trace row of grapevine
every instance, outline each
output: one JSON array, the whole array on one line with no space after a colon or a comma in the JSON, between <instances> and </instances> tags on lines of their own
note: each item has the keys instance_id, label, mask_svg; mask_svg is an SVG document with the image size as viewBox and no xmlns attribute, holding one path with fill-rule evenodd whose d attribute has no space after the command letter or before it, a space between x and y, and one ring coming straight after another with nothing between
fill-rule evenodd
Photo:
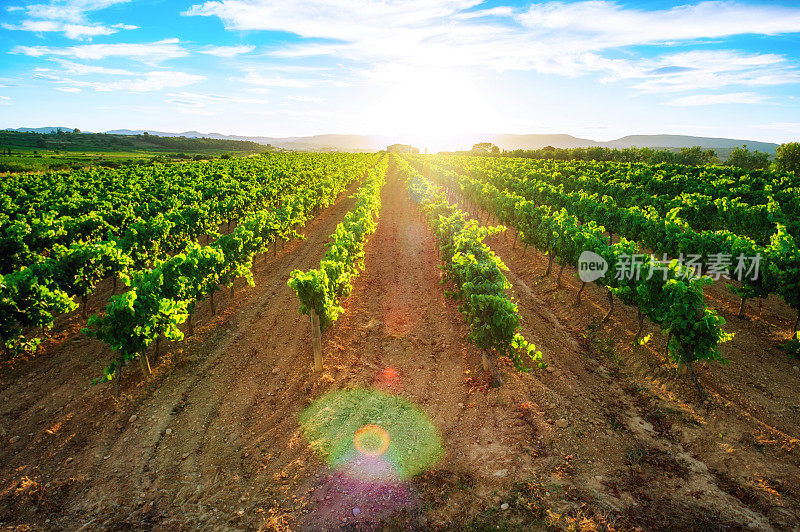
<instances>
[{"instance_id":1,"label":"row of grapevine","mask_svg":"<svg viewBox=\"0 0 800 532\"><path fill-rule=\"evenodd\" d=\"M675 258L696 258L696 262L708 264L715 262L715 258L728 257L728 261L716 261L715 268L717 274L731 278L740 277L741 285L731 286L731 290L741 298L740 315L744 312L746 299L765 297L772 293L780 295L797 313L794 330L800 328L800 251L795 240L783 225L779 224L768 245L762 247L751 239L726 231L696 231L677 217L666 217L634 207L626 208L618 206L613 198L579 192L567 192L543 180L526 179L520 180L497 172L483 178L500 189L512 191L537 205L546 205L558 209L563 209L583 222L593 221L609 230L641 244L659 254ZM454 183L465 176L433 166ZM759 270L749 275L741 275L745 260L750 267L757 260ZM468 187L483 187L484 180L469 179L464 185Z\"/></svg>"},{"instance_id":2,"label":"row of grapevine","mask_svg":"<svg viewBox=\"0 0 800 532\"><path fill-rule=\"evenodd\" d=\"M321 184L324 195L319 195L314 191L320 189L320 183L312 182L298 189L277 208L257 210L241 219L231 233L222 236L206 247L191 243L185 251L163 261L157 261L152 269L136 272L124 278L130 289L120 295L112 296L104 314L89 318L89 327L83 332L105 342L115 353L115 358L105 370L103 381L116 380L119 395L122 367L137 357L145 374L150 372L147 348L162 337L176 341L185 337L178 326L191 318L191 314L199 301L209 298L213 314L214 310L213 293L221 285L230 285L232 293L235 278L244 277L252 287L253 281L251 270L255 254L267 252L269 244L282 236L298 236L296 229L302 226L319 207L331 204L355 176L352 172L335 172ZM370 161L365 155L363 161Z\"/></svg>"},{"instance_id":3,"label":"row of grapevine","mask_svg":"<svg viewBox=\"0 0 800 532\"><path fill-rule=\"evenodd\" d=\"M442 179L450 186L455 186L471 201L493 213L503 222L516 227L523 243L532 245L561 262L561 274L566 264L577 264L581 254L590 251L602 257L609 266L609 271L594 282L609 289L609 301L613 304L612 294L627 304L635 304L639 307L640 333L643 318L647 317L654 323L659 324L667 337L668 350L675 361L692 369L692 362L699 360L722 360L717 346L733 337L722 329L726 321L705 305L702 288L711 283L711 278L695 275L675 261L661 265L647 256L641 268L646 271L651 269L660 273L646 278L620 274L620 268L624 267L620 257L640 254L636 244L623 239L619 243L611 244L604 234L604 228L591 221L584 223L563 209L556 209L546 205L539 205L513 192L501 190L494 186L466 176L459 175L457 179Z\"/></svg>"},{"instance_id":4,"label":"row of grapevine","mask_svg":"<svg viewBox=\"0 0 800 532\"><path fill-rule=\"evenodd\" d=\"M510 357L521 372L529 369L526 363L541 360L542 353L518 331L519 317L516 304L507 297L505 291L512 287L503 273L507 268L483 241L488 236L502 231L504 227L482 227L473 220L467 220L467 214L449 203L439 187L432 184L411 167L406 161L394 156L401 177L406 179L412 200L418 203L436 234L447 276L458 288L458 296L462 301L461 309L470 325L471 330L468 340L482 350L484 368L488 370L494 366L486 353L490 351Z\"/></svg>"},{"instance_id":5,"label":"row of grapevine","mask_svg":"<svg viewBox=\"0 0 800 532\"><path fill-rule=\"evenodd\" d=\"M180 252L203 234L209 239L220 236L216 228L223 219L230 220L280 204L292 190L305 186L307 193L292 200L326 207L325 175L332 172L354 175L366 168L364 156L331 156L316 168L309 168L309 161L321 163L317 156L293 155L278 159L266 158L262 161L229 162L231 173L246 168L241 181L232 181L230 174L223 181L227 182L221 187L214 183L219 176L215 174L202 181L196 162L188 174L198 179L195 189L173 186L170 190L195 198L195 203L187 204L178 198L166 197L155 203L160 206L177 205L172 211L158 214L147 220L136 218L120 236L106 241L100 240L76 241L67 248L57 243L50 248L46 257L35 255L32 264L0 277L0 339L8 356L35 349L41 339L27 331L32 328L41 334L52 325L57 315L74 310L77 306L73 298L81 300L85 316L87 299L99 282L109 277L116 278L130 271L146 268L155 261ZM148 181L152 181L152 174L163 170L162 181L182 181L186 175L174 173L181 170L180 165L166 166L154 169L146 166ZM208 191L228 192L243 185L249 186L251 190L226 197L204 197ZM99 208L90 215L98 219L105 203L97 198L103 197L103 191L94 191ZM128 184L135 189L142 184L135 173ZM276 232L272 238L284 240L290 235ZM252 180L255 170L263 172L258 183ZM302 205L294 205L293 210L306 208Z\"/></svg>"},{"instance_id":6,"label":"row of grapevine","mask_svg":"<svg viewBox=\"0 0 800 532\"><path fill-rule=\"evenodd\" d=\"M727 230L733 233L751 238L760 244L768 243L778 223L785 225L792 236L800 234L800 204L797 200L800 189L792 176L766 172L754 172L759 177L739 176L739 182L718 173L729 169L715 168L701 169L676 165L660 165L656 168L634 164L582 162L575 161L543 162L509 158L480 158L463 156L433 158L436 164L447 166L458 171L467 171L474 177L503 174L507 177L521 181L528 179L547 182L556 187L563 186L562 192L584 192L598 195L599 200L609 195L620 207L639 207L645 211L654 210L661 216L677 216L684 220L695 230ZM697 178L710 180L698 185ZM666 175L665 170L674 172Z\"/></svg>"},{"instance_id":7,"label":"row of grapevine","mask_svg":"<svg viewBox=\"0 0 800 532\"><path fill-rule=\"evenodd\" d=\"M233 159L211 163L187 163L133 167L117 170L91 170L49 173L37 176L11 176L11 182L18 182L18 189L6 190L0 197L0 251L0 273L7 274L55 255L74 244L108 240L120 241L128 245L146 242L147 233L167 233L163 245L170 252L204 234L215 236L216 227L221 223L244 213L290 189L304 166L304 159L294 156L266 156L247 160ZM261 180L265 174L275 176L275 180ZM299 170L294 174L285 170Z\"/></svg>"},{"instance_id":8,"label":"row of grapevine","mask_svg":"<svg viewBox=\"0 0 800 532\"><path fill-rule=\"evenodd\" d=\"M291 272L287 283L295 290L300 301L300 313L309 315L312 321L312 328L324 330L336 320L343 310L339 303L340 299L350 294L354 278L358 275L359 269L363 269L364 247L368 235L372 234L377 226L377 219L381 206L380 194L385 181L387 166L387 158L383 157L379 163L369 171L366 179L355 195L355 207L347 213L332 235L329 248L320 263L319 268L306 271L295 270ZM321 370L321 346L315 346L315 369Z\"/></svg>"}]
</instances>

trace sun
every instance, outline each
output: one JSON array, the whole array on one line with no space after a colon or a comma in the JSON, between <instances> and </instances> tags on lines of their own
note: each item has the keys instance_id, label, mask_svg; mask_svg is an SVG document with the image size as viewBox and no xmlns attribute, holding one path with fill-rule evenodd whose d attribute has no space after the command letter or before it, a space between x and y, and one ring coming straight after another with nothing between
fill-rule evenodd
<instances>
[{"instance_id":1,"label":"sun","mask_svg":"<svg viewBox=\"0 0 800 532\"><path fill-rule=\"evenodd\" d=\"M468 133L483 132L487 129L493 129L494 115L492 102L481 86L479 79L456 71L426 70L409 71L387 87L379 101L380 109L375 115L381 122L379 130L403 137L423 147L429 146L434 150L439 143Z\"/></svg>"}]
</instances>

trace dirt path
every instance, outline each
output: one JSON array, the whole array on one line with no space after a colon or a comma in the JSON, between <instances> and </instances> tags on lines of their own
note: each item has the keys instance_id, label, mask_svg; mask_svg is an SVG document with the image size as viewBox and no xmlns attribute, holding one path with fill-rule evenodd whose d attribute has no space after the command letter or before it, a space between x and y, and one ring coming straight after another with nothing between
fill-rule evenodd
<instances>
[{"instance_id":1,"label":"dirt path","mask_svg":"<svg viewBox=\"0 0 800 532\"><path fill-rule=\"evenodd\" d=\"M553 281L536 279L546 260L529 249L525 258L501 235L488 242L507 263L525 334L544 351L549 368L519 375L506 360L499 363L507 384L499 389L487 387L478 352L465 341L469 331L456 302L446 297L434 240L392 169L383 192L379 226L366 245L365 267L345 302L346 312L323 337L324 371L311 372L310 329L286 280L291 269L317 267L329 235L353 202L344 197L306 227L307 239L257 261L254 289L237 284L235 299L219 291L217 317L201 304L194 338L166 348L156 375L146 384L130 369L122 402L114 402L110 388L89 386L87 376L98 374L105 360L103 348L76 333L76 325L68 321L43 356L4 369L0 377L0 436L10 443L0 448L0 525L31 525L34 529L301 530L370 529L385 525L400 529L534 528L580 526L658 529L720 528L787 529L798 525L798 451L775 434L797 437L791 424L779 424L749 403L748 395L701 408L689 388L652 360L658 342L627 349L636 311L620 306L611 324L598 324L605 309L605 295L588 287L583 305L572 306L577 287L566 274L568 288L553 292ZM346 487L301 437L297 414L326 392L349 387L375 388L405 397L426 414L443 439L444 456L432 469L403 485L403 511L386 513L386 496ZM762 402L768 414L779 415L770 401Z\"/></svg>"}]
</instances>

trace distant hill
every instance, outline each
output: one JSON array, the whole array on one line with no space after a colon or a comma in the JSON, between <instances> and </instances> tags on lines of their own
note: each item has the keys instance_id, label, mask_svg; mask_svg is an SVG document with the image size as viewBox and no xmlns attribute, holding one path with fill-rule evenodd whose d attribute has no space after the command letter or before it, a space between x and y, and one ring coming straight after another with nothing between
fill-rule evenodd
<instances>
[{"instance_id":1,"label":"distant hill","mask_svg":"<svg viewBox=\"0 0 800 532\"><path fill-rule=\"evenodd\" d=\"M565 134L528 134L524 135L504 134L492 136L490 142L492 142L502 149L508 150L527 149L538 149L550 146L557 148L570 148L594 146L602 145L602 143L592 140L579 138Z\"/></svg>"},{"instance_id":2,"label":"distant hill","mask_svg":"<svg viewBox=\"0 0 800 532\"><path fill-rule=\"evenodd\" d=\"M74 128L60 127L51 127L29 128L22 127L14 129L12 128L8 128L5 130L12 131L30 133L41 133L48 134L53 133L59 130L66 132L68 131L70 132L74 130Z\"/></svg>"},{"instance_id":3,"label":"distant hill","mask_svg":"<svg viewBox=\"0 0 800 532\"><path fill-rule=\"evenodd\" d=\"M745 144L750 149L774 154L778 144L757 141L736 139L663 134L659 135L630 135L614 140L605 142L579 138L564 134L544 135L531 134L533 135L496 135L490 137L491 141L504 150L529 149L539 149L549 145L558 148L570 148L594 146L613 148L645 147L652 148L676 148L698 146L707 149L724 149L728 150Z\"/></svg>"},{"instance_id":4,"label":"distant hill","mask_svg":"<svg viewBox=\"0 0 800 532\"><path fill-rule=\"evenodd\" d=\"M757 150L774 154L778 144L748 140L741 140L725 138L701 137L678 135L668 135L632 135L600 144L608 147L617 148L629 147L676 148L692 146L699 146L705 148L734 148L745 144L751 150Z\"/></svg>"},{"instance_id":5,"label":"distant hill","mask_svg":"<svg viewBox=\"0 0 800 532\"><path fill-rule=\"evenodd\" d=\"M171 135L104 134L84 132L74 133L72 128L43 127L0 130L0 147L14 149L74 151L92 151L103 152L116 150L136 152L147 151L203 154L217 152L259 153L265 151L265 145L251 141L204 137L200 136L186 137Z\"/></svg>"},{"instance_id":6,"label":"distant hill","mask_svg":"<svg viewBox=\"0 0 800 532\"><path fill-rule=\"evenodd\" d=\"M139 135L145 133L156 136L198 138L202 137L225 140L236 140L256 142L260 144L295 150L318 151L375 151L383 149L394 141L391 137L360 135L327 134L302 137L277 137L255 136L227 135L216 133L202 133L195 131L189 131L176 133L147 130L136 130L120 129L105 132L109 134L124 135Z\"/></svg>"},{"instance_id":7,"label":"distant hill","mask_svg":"<svg viewBox=\"0 0 800 532\"><path fill-rule=\"evenodd\" d=\"M749 149L763 151L774 155L777 144L757 141L736 139L663 134L659 135L631 135L609 141L596 141L563 134L466 134L442 143L452 145L451 149L469 149L473 143L489 141L506 150L529 149L538 149L548 146L559 148L570 148L596 146L615 148L641 147L660 148L674 148L698 146L708 149L718 149L727 152L737 146L746 145ZM118 129L104 132L113 135L135 136L145 133L162 137L208 138L222 140L248 141L290 150L311 151L374 151L385 149L388 145L398 143L408 143L408 139L378 135L356 135L328 134L299 137L277 137L230 135L189 131L175 133L149 130ZM43 133L57 131L58 127L43 127L41 128L20 128L11 130ZM72 128L61 127L61 131L72 131Z\"/></svg>"}]
</instances>

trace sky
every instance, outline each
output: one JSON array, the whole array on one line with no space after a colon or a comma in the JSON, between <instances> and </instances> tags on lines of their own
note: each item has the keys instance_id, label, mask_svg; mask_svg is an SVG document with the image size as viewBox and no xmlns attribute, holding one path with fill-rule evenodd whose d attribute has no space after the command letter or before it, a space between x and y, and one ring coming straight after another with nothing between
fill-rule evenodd
<instances>
[{"instance_id":1,"label":"sky","mask_svg":"<svg viewBox=\"0 0 800 532\"><path fill-rule=\"evenodd\" d=\"M0 127L67 126L95 132L122 128L177 132L191 130L241 135L292 136L335 133L391 135L408 141L442 139L465 133L565 133L595 140L608 140L629 134L682 134L783 142L800 140L800 1L716 1L594 0L530 2L463 0L49 0L0 0Z\"/></svg>"}]
</instances>

